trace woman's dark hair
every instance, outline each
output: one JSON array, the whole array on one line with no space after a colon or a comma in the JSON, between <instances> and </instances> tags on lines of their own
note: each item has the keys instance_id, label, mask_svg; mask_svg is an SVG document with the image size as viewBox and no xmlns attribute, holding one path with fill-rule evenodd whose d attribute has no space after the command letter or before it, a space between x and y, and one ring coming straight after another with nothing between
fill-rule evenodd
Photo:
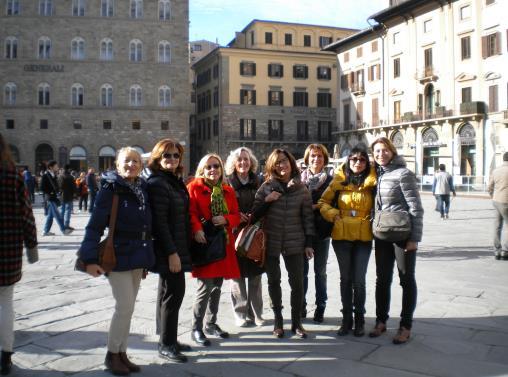
<instances>
[{"instance_id":1,"label":"woman's dark hair","mask_svg":"<svg viewBox=\"0 0 508 377\"><path fill-rule=\"evenodd\" d=\"M167 138L159 141L154 147L151 153L150 158L148 164L148 168L153 171L157 171L161 170L160 163L163 154L171 149L177 149L179 154L180 154L178 166L175 171L176 175L181 176L184 170L183 163L184 148L180 143L171 139Z\"/></svg>"},{"instance_id":2,"label":"woman's dark hair","mask_svg":"<svg viewBox=\"0 0 508 377\"><path fill-rule=\"evenodd\" d=\"M363 183L370 172L370 162L368 153L366 149L360 146L356 145L350 152L347 158L347 161L343 164L342 169L345 176L345 180L341 184L345 186L351 183L358 185L364 184ZM365 169L358 175L356 177L350 167L350 160L354 155L359 155L366 159L366 164Z\"/></svg>"},{"instance_id":3,"label":"woman's dark hair","mask_svg":"<svg viewBox=\"0 0 508 377\"><path fill-rule=\"evenodd\" d=\"M11 153L10 148L5 141L1 133L0 134L0 161L5 162L9 165L14 165L14 161Z\"/></svg>"},{"instance_id":4,"label":"woman's dark hair","mask_svg":"<svg viewBox=\"0 0 508 377\"><path fill-rule=\"evenodd\" d=\"M284 149L278 148L273 150L269 156L266 161L265 170L265 180L272 178L280 179L281 177L277 174L276 169L276 165L279 154L284 154L289 161L291 168L291 179L300 175L300 171L297 166L296 161L293 155L288 151Z\"/></svg>"}]
</instances>

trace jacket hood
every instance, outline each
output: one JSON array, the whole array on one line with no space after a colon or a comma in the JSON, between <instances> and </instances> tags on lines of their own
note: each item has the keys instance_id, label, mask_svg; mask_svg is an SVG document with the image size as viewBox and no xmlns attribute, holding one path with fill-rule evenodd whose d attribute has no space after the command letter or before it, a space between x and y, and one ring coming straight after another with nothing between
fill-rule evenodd
<instances>
[{"instance_id":1,"label":"jacket hood","mask_svg":"<svg viewBox=\"0 0 508 377\"><path fill-rule=\"evenodd\" d=\"M235 171L233 174L228 177L227 177L231 186L236 190L243 186L244 186L241 182L236 173ZM249 186L253 188L257 188L259 185L259 180L256 174L252 172L249 172L249 180L245 186Z\"/></svg>"},{"instance_id":2,"label":"jacket hood","mask_svg":"<svg viewBox=\"0 0 508 377\"><path fill-rule=\"evenodd\" d=\"M129 187L128 186L124 178L119 175L116 171L108 171L101 174L101 186L107 186L113 184L117 184L125 187ZM137 178L140 179L142 183L142 186L144 186L145 182L141 177Z\"/></svg>"}]
</instances>

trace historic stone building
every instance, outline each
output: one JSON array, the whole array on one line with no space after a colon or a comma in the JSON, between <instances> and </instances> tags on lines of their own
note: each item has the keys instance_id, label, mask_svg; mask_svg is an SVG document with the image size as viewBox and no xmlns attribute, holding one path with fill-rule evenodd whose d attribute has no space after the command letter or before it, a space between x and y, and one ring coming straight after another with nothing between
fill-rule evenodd
<instances>
[{"instance_id":1,"label":"historic stone building","mask_svg":"<svg viewBox=\"0 0 508 377\"><path fill-rule=\"evenodd\" d=\"M169 136L188 145L188 122L190 106L188 40L188 0L0 0L0 129L13 151L18 162L33 169L45 161L55 159L62 165L69 162L75 169L94 167L103 170L111 167L117 150L124 146L131 145L143 152L150 151L157 140Z\"/></svg>"},{"instance_id":2,"label":"historic stone building","mask_svg":"<svg viewBox=\"0 0 508 377\"><path fill-rule=\"evenodd\" d=\"M503 16L508 10L508 2L497 0L458 0L443 2L424 0L392 1L394 5L371 16L372 27L333 44L326 49L337 52L339 73L341 82L338 93L338 132L334 135L343 154L347 154L352 146L359 142L368 143L381 134L390 138L425 184L431 182L433 173L442 162L456 178L456 183L479 188L483 187L492 168L500 163L502 154L508 150L508 92L507 68L508 64L507 21Z\"/></svg>"},{"instance_id":3,"label":"historic stone building","mask_svg":"<svg viewBox=\"0 0 508 377\"><path fill-rule=\"evenodd\" d=\"M263 163L266 154L276 147L285 147L300 158L306 146L312 142L320 142L332 146L332 130L335 124L337 76L335 55L320 49L336 40L352 35L356 30L340 28L257 20L253 20L225 47L217 48L194 64L196 93L196 125L192 138L194 163L207 152L217 152L223 156L239 146L247 146L254 150Z\"/></svg>"}]
</instances>

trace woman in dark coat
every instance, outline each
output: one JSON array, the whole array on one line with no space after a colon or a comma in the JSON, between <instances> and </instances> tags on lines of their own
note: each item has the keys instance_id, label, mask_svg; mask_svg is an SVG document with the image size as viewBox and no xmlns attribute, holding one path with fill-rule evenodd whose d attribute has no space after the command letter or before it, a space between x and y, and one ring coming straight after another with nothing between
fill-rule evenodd
<instances>
[{"instance_id":1,"label":"woman in dark coat","mask_svg":"<svg viewBox=\"0 0 508 377\"><path fill-rule=\"evenodd\" d=\"M266 179L257 192L253 208L253 220L263 218L263 227L266 237L266 256L265 267L268 279L268 288L275 319L273 335L279 338L284 337L282 310L282 299L280 257L283 257L288 274L291 291L291 306L292 332L301 338L306 338L307 334L301 323L301 312L303 301L303 257L312 258L314 252L312 246L314 231L314 220L311 195L300 179L300 174L293 156L287 151L283 149L275 149L267 159L265 175Z\"/></svg>"},{"instance_id":2,"label":"woman in dark coat","mask_svg":"<svg viewBox=\"0 0 508 377\"><path fill-rule=\"evenodd\" d=\"M139 177L142 167L141 156L135 149L127 147L122 149L118 152L116 164L117 171L104 174L101 183L102 189L98 192L93 211L86 229L84 238L80 250L80 257L85 264L87 273L95 277L106 274L99 264L98 246L105 229L108 225L112 207L113 198L115 194L119 197L118 210L114 234L114 244L116 259L116 265L113 271L106 275L111 286L113 296L115 300L115 311L110 325L105 363L106 367L115 375L125 375L131 372L140 372L140 367L129 360L126 352L131 320L140 283L145 269L151 268L155 262L153 251L152 232L151 222L152 218L146 190L146 183Z\"/></svg>"},{"instance_id":3,"label":"woman in dark coat","mask_svg":"<svg viewBox=\"0 0 508 377\"><path fill-rule=\"evenodd\" d=\"M156 144L152 151L148 166L152 172L148 179L148 191L152 212L152 221L154 241L154 249L156 257L155 272L159 273L159 280L157 304L157 320L160 336L158 347L159 355L168 360L178 362L187 362L187 357L180 351L190 351L190 346L177 342L179 312L185 293L185 272L191 272L191 267L189 251L190 241L189 195L182 178L184 149L182 145L170 139L163 139Z\"/></svg>"},{"instance_id":4,"label":"woman in dark coat","mask_svg":"<svg viewBox=\"0 0 508 377\"><path fill-rule=\"evenodd\" d=\"M241 273L241 278L231 280L231 299L235 317L235 321L238 326L243 327L256 323L258 325L263 325L264 321L262 316L263 308L261 276L264 270L254 262L246 258L236 255ZM249 148L241 147L231 152L226 162L225 170L230 184L234 188L238 202L241 220L240 225L237 229L237 232L244 227L248 223L250 210L253 204L256 192L259 187L259 181L256 173L258 162L252 151Z\"/></svg>"},{"instance_id":5,"label":"woman in dark coat","mask_svg":"<svg viewBox=\"0 0 508 377\"><path fill-rule=\"evenodd\" d=\"M16 168L9 149L0 133L0 257L0 333L1 359L1 375L9 374L12 366L11 357L13 352L14 334L14 321L13 300L14 284L21 279L22 269L22 259L23 245L27 246L29 263L37 262L37 240L35 222L29 198L23 178Z\"/></svg>"}]
</instances>

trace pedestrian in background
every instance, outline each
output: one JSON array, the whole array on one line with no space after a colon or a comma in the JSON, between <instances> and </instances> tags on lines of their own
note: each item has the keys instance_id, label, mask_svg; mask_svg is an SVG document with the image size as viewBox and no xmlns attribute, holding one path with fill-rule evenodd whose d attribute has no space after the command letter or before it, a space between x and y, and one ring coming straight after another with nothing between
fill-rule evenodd
<instances>
[{"instance_id":1,"label":"pedestrian in background","mask_svg":"<svg viewBox=\"0 0 508 377\"><path fill-rule=\"evenodd\" d=\"M78 204L78 209L80 213L84 208L85 213L87 211L88 205L88 197L89 193L88 191L88 187L86 183L86 174L85 172L81 172L79 177L76 180L76 185L79 199Z\"/></svg>"},{"instance_id":2,"label":"pedestrian in background","mask_svg":"<svg viewBox=\"0 0 508 377\"><path fill-rule=\"evenodd\" d=\"M147 181L147 186L152 212L152 221L156 262L153 270L159 274L159 279L156 312L159 335L158 352L160 356L168 360L178 362L186 362L187 358L181 351L191 351L190 346L177 341L178 330L179 312L185 293L185 272L191 272L190 247L191 235L189 209L189 194L182 178L183 173L184 149L182 145L170 139L163 139L156 144L151 153L148 165L151 173Z\"/></svg>"},{"instance_id":3,"label":"pedestrian in background","mask_svg":"<svg viewBox=\"0 0 508 377\"><path fill-rule=\"evenodd\" d=\"M447 172L444 164L439 164L439 172L435 174L432 187L432 191L436 198L437 202L437 207L441 215L441 219L449 219L450 197L451 192L455 198L456 194L453 182L453 177Z\"/></svg>"},{"instance_id":4,"label":"pedestrian in background","mask_svg":"<svg viewBox=\"0 0 508 377\"><path fill-rule=\"evenodd\" d=\"M253 222L262 219L266 240L266 254L265 267L268 279L268 289L274 314L274 323L273 336L280 338L284 337L282 307L282 297L280 260L282 256L287 270L291 292L291 331L300 338L307 338L307 333L301 323L301 313L303 302L303 256L311 259L314 253L312 248L314 232L314 216L312 210L312 198L307 188L301 181L300 174L295 159L291 153L283 149L275 149L269 156L266 163L265 180L256 193L253 209Z\"/></svg>"},{"instance_id":5,"label":"pedestrian in background","mask_svg":"<svg viewBox=\"0 0 508 377\"><path fill-rule=\"evenodd\" d=\"M124 147L118 152L116 163L117 171L109 171L103 175L101 183L102 188L97 196L97 201L85 231L85 235L79 252L80 258L86 265L86 272L95 277L104 275L105 271L99 266L98 246L105 229L109 225L114 195L118 195L118 209L114 233L114 239L116 259L116 265L113 270L106 275L110 284L115 302L115 307L108 334L107 353L105 360L105 365L114 375L126 375L132 372L140 372L140 367L129 360L126 353L131 321L137 295L144 270L152 267L155 262L151 232L152 218L146 190L146 184L139 176L142 169L141 157L138 151L130 147Z\"/></svg>"},{"instance_id":6,"label":"pedestrian in background","mask_svg":"<svg viewBox=\"0 0 508 377\"><path fill-rule=\"evenodd\" d=\"M61 213L58 207L62 204L59 198L60 191L57 176L57 172L59 171L59 167L56 161L53 160L48 163L48 168L42 177L41 182L41 191L43 192L47 205L47 214L43 232L43 236L51 236L56 234L50 232L54 220L56 221L62 233L65 235L72 233L72 229L65 227L64 221Z\"/></svg>"},{"instance_id":7,"label":"pedestrian in background","mask_svg":"<svg viewBox=\"0 0 508 377\"><path fill-rule=\"evenodd\" d=\"M237 259L241 274L240 279L231 279L231 299L236 325L241 327L245 327L254 324L260 325L264 324L264 320L262 316L263 309L262 290L262 275L264 269L248 258L237 255ZM256 192L260 185L257 176L258 161L251 150L245 147L240 147L231 152L227 159L225 169L228 176L228 181L235 191L238 202L240 213L240 224L237 229L237 233L249 223L249 216L254 200Z\"/></svg>"},{"instance_id":8,"label":"pedestrian in background","mask_svg":"<svg viewBox=\"0 0 508 377\"><path fill-rule=\"evenodd\" d=\"M319 211L318 201L332 180L332 176L325 170L329 160L329 155L325 146L321 144L310 144L306 149L304 153L304 162L307 167L301 174L302 183L305 184L311 194L312 200L312 207L314 214L314 220L315 234L312 246L314 253L313 263L314 267L315 297L315 304L316 306L313 317L314 322L323 323L327 299L327 274L326 269L328 258L330 242L330 225L324 220ZM304 254L304 278L303 282L304 288L304 292L302 310L302 318L305 318L307 314L307 305L306 296L308 288L309 259Z\"/></svg>"},{"instance_id":9,"label":"pedestrian in background","mask_svg":"<svg viewBox=\"0 0 508 377\"><path fill-rule=\"evenodd\" d=\"M14 318L13 301L14 285L21 279L23 246L27 248L28 263L33 263L38 260L37 247L37 239L35 222L23 177L18 173L11 155L9 148L0 133L0 263L0 337L1 357L0 362L2 375L8 375L12 368L11 356L13 352L14 336Z\"/></svg>"},{"instance_id":10,"label":"pedestrian in background","mask_svg":"<svg viewBox=\"0 0 508 377\"><path fill-rule=\"evenodd\" d=\"M88 188L89 198L89 207L88 209L90 213L92 213L95 205L96 196L98 191L97 177L96 177L94 168L89 168L88 173L86 176L86 184Z\"/></svg>"},{"instance_id":11,"label":"pedestrian in background","mask_svg":"<svg viewBox=\"0 0 508 377\"><path fill-rule=\"evenodd\" d=\"M503 153L503 162L501 166L497 168L492 172L489 180L488 189L490 195L493 201L493 205L496 210L496 214L494 226L494 237L495 259L498 260L508 260L508 152Z\"/></svg>"},{"instance_id":12,"label":"pedestrian in background","mask_svg":"<svg viewBox=\"0 0 508 377\"><path fill-rule=\"evenodd\" d=\"M192 230L195 241L203 244L207 242L203 228L201 219L212 222L214 226L221 228L225 233L227 242L226 249L226 255L224 259L202 266L193 266L192 276L197 278L198 286L193 307L192 331L191 337L199 345L209 346L210 342L204 333L226 339L230 335L217 324L217 317L222 284L224 279L240 278L240 273L234 248L234 242L233 229L240 224L240 216L236 196L232 187L224 183L224 170L222 161L218 155L212 153L204 156L200 161L197 168L194 180L187 185L190 198L190 214ZM203 321L205 324L203 333Z\"/></svg>"},{"instance_id":13,"label":"pedestrian in background","mask_svg":"<svg viewBox=\"0 0 508 377\"><path fill-rule=\"evenodd\" d=\"M31 203L34 203L35 199L35 179L28 168L29 167L25 167L23 173L24 182L28 192Z\"/></svg>"},{"instance_id":14,"label":"pedestrian in background","mask_svg":"<svg viewBox=\"0 0 508 377\"><path fill-rule=\"evenodd\" d=\"M66 165L62 174L59 178L59 184L62 194L62 215L65 229L69 229L74 230L74 228L70 226L70 221L73 210L73 204L74 196L76 192L75 180L70 171L70 165Z\"/></svg>"},{"instance_id":15,"label":"pedestrian in background","mask_svg":"<svg viewBox=\"0 0 508 377\"><path fill-rule=\"evenodd\" d=\"M375 169L370 163L367 151L362 147L354 146L343 165L338 168L330 185L319 201L321 213L326 220L333 223L332 238L332 244L339 264L340 276L340 288L343 318L342 323L337 333L340 337L347 335L353 327L353 313L354 315L354 335L359 337L364 335L366 290L366 275L372 247L372 238L371 221L374 198L373 194L377 181Z\"/></svg>"},{"instance_id":16,"label":"pedestrian in background","mask_svg":"<svg viewBox=\"0 0 508 377\"><path fill-rule=\"evenodd\" d=\"M378 178L375 211L404 211L409 214L411 223L411 233L407 240L393 243L375 238L376 280L376 324L373 330L369 333L369 337L377 337L386 331L386 323L389 317L391 283L393 276L393 266L396 261L399 274L400 284L402 288L402 307L400 324L396 335L393 339L393 344L400 344L405 343L409 340L413 321L413 316L417 301L417 286L415 276L416 255L418 244L421 240L423 227L423 210L415 174L406 167L406 163L403 157L398 155L393 143L387 137L380 137L371 144L373 154L377 169Z\"/></svg>"}]
</instances>

